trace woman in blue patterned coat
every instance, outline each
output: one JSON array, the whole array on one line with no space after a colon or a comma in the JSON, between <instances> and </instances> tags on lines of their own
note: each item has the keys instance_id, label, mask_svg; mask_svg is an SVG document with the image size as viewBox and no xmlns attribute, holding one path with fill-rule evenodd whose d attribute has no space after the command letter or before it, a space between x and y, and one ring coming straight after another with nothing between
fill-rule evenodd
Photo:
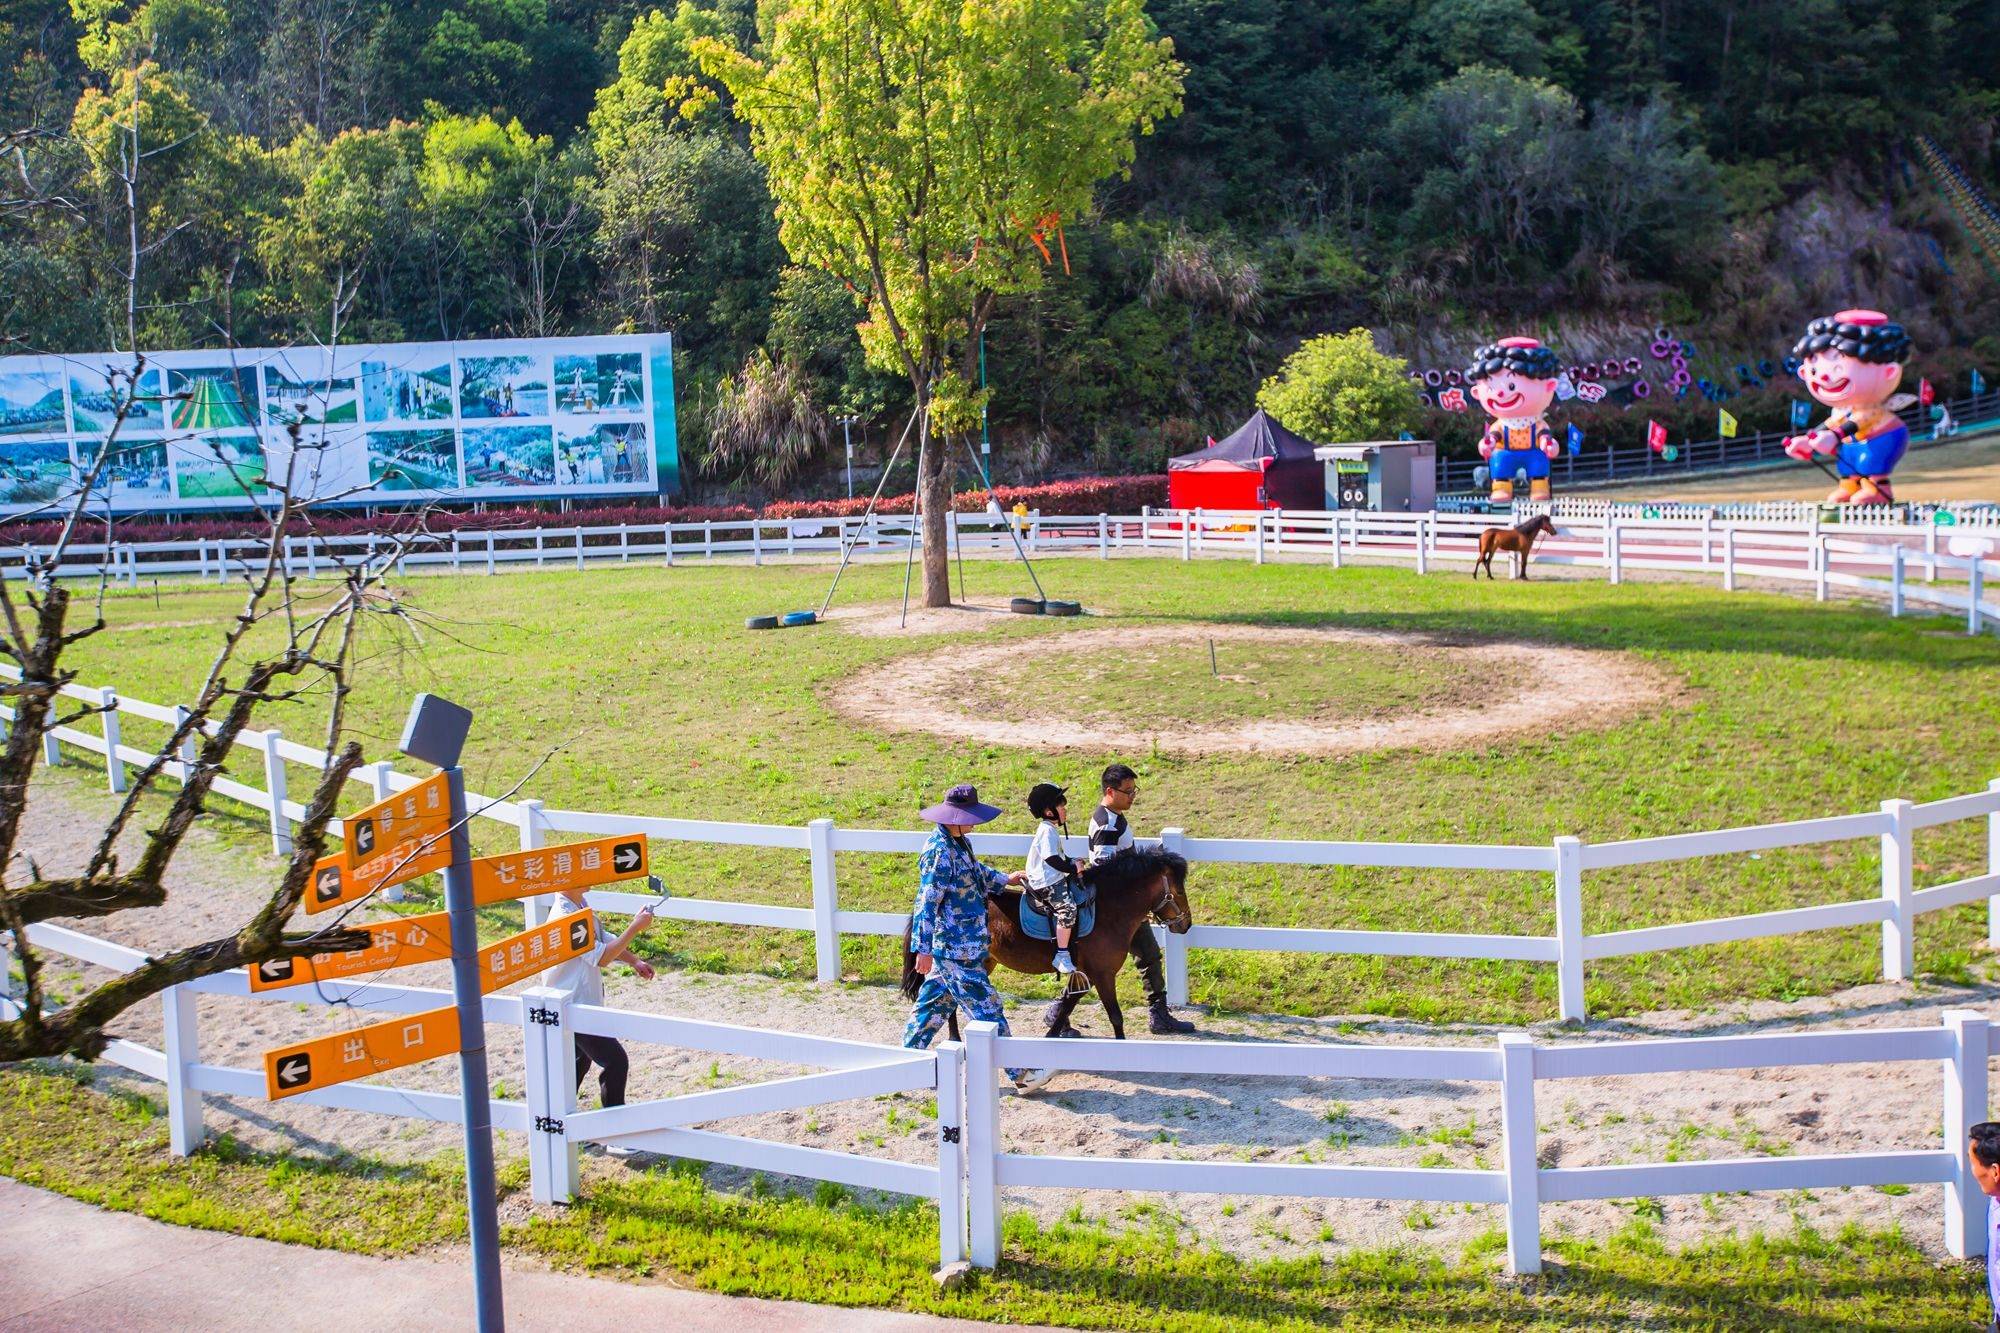
<instances>
[{"instance_id":1,"label":"woman in blue patterned coat","mask_svg":"<svg viewBox=\"0 0 2000 1333\"><path fill-rule=\"evenodd\" d=\"M1004 873L977 860L967 839L971 829L999 817L1000 808L980 802L974 785L954 785L943 801L923 810L920 816L936 826L919 857L920 886L911 920L910 941L915 970L924 977L902 1040L906 1048L928 1048L955 1006L964 1009L972 1020L996 1022L1001 1035L1010 1035L1003 1006L985 967L989 944L987 894L1024 882L1025 872ZM1051 1071L1008 1069L1006 1073L1023 1092L1047 1083Z\"/></svg>"}]
</instances>

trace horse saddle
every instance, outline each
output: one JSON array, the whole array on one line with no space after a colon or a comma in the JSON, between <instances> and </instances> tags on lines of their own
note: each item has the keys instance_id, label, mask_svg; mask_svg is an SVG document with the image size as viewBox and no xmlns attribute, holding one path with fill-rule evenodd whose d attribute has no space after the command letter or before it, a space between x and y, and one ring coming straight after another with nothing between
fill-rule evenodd
<instances>
[{"instance_id":1,"label":"horse saddle","mask_svg":"<svg viewBox=\"0 0 2000 1333\"><path fill-rule=\"evenodd\" d=\"M1037 909L1029 895L1022 893L1019 916L1023 932L1032 938L1051 941L1055 938L1054 925L1051 918ZM1078 920L1072 935L1073 942L1089 935L1095 924L1095 890L1075 879L1078 904ZM1074 876L1076 871L1075 863L1067 856L1047 857L1047 865Z\"/></svg>"}]
</instances>

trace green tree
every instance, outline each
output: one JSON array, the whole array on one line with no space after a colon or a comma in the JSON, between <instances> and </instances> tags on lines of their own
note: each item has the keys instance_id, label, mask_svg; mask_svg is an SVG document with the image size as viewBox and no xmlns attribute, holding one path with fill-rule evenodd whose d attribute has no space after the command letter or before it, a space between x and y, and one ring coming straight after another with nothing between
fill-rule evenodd
<instances>
[{"instance_id":1,"label":"green tree","mask_svg":"<svg viewBox=\"0 0 2000 1333\"><path fill-rule=\"evenodd\" d=\"M1258 404L1290 430L1321 443L1390 439L1414 426L1420 418L1420 403L1405 360L1379 351L1369 330L1357 327L1344 335L1323 335L1306 342L1284 362L1279 374L1266 380L1257 395Z\"/></svg>"},{"instance_id":2,"label":"green tree","mask_svg":"<svg viewBox=\"0 0 2000 1333\"><path fill-rule=\"evenodd\" d=\"M1178 110L1182 71L1137 0L794 0L772 10L761 61L710 38L693 44L704 72L728 88L770 182L784 246L795 262L830 271L868 294L862 338L872 364L902 372L910 381L920 422L920 490L925 516L925 601L934 607L950 601L945 535L951 476L943 445L928 444L933 399L971 409L977 338L1001 293L1031 290L1043 280L1042 234L1088 213L1097 182L1130 169L1135 135ZM936 423L947 432L972 424L961 418Z\"/></svg>"}]
</instances>

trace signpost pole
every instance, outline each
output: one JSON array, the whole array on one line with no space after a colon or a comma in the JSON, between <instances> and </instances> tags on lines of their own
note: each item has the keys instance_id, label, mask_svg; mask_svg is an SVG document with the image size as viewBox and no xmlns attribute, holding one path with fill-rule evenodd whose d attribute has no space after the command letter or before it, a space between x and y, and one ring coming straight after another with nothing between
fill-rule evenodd
<instances>
[{"instance_id":1,"label":"signpost pole","mask_svg":"<svg viewBox=\"0 0 2000 1333\"><path fill-rule=\"evenodd\" d=\"M504 1322L499 1254L495 1171L477 931L475 922L465 786L459 760L471 719L469 711L426 693L414 701L400 748L405 754L443 768L449 789L450 863L442 872L450 926L454 998L460 1029L460 1079L464 1118L469 1231L473 1254L476 1324L481 1333L502 1333Z\"/></svg>"}]
</instances>

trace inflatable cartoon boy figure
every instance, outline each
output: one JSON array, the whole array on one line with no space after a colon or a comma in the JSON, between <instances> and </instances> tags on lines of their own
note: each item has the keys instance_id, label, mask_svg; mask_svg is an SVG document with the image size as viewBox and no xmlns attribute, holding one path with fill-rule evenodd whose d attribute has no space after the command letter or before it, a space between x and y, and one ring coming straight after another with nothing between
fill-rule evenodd
<instances>
[{"instance_id":1,"label":"inflatable cartoon boy figure","mask_svg":"<svg viewBox=\"0 0 2000 1333\"><path fill-rule=\"evenodd\" d=\"M1511 503L1517 478L1526 476L1531 484L1530 500L1550 499L1550 461L1559 455L1560 443L1542 417L1556 394L1560 368L1556 353L1531 337L1509 337L1479 349L1465 375L1471 393L1492 419L1478 449L1490 467L1492 503Z\"/></svg>"},{"instance_id":2,"label":"inflatable cartoon boy figure","mask_svg":"<svg viewBox=\"0 0 2000 1333\"><path fill-rule=\"evenodd\" d=\"M1904 454L1909 440L1908 427L1885 405L1897 388L1912 345L1903 328L1875 310L1851 309L1813 320L1794 348L1799 374L1816 400L1834 410L1819 428L1785 440L1784 452L1804 462L1818 455L1833 455L1839 483L1826 499L1833 504L1892 504L1889 476Z\"/></svg>"}]
</instances>

